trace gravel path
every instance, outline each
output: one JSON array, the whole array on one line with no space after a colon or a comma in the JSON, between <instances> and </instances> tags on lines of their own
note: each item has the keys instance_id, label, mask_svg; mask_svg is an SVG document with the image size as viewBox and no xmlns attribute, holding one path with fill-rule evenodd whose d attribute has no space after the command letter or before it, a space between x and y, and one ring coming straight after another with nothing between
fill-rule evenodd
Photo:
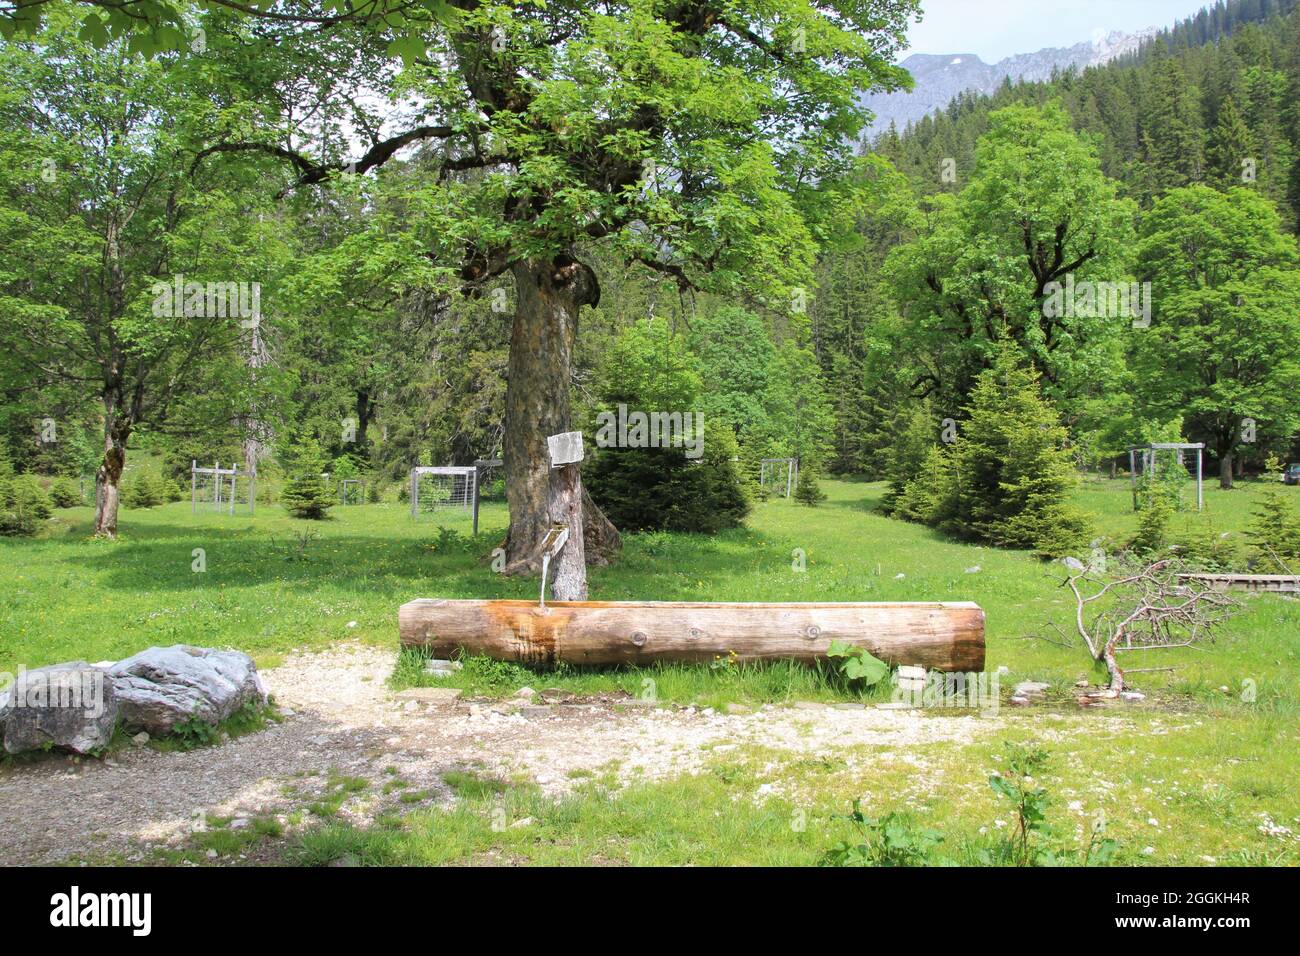
<instances>
[{"instance_id":1,"label":"gravel path","mask_svg":"<svg viewBox=\"0 0 1300 956\"><path fill-rule=\"evenodd\" d=\"M430 803L453 799L441 776L447 770L473 768L503 776L527 775L545 791L559 795L574 785L571 771L598 771L616 765L620 781L653 780L700 770L711 753L755 744L792 753L825 753L868 744L881 749L880 759L895 759L891 749L944 740L964 744L999 728L1001 720L975 717L923 717L912 711L837 708L820 706L769 707L752 714L727 715L694 709L621 710L607 702L564 704L526 716L497 712L484 703L430 704L396 699L384 686L396 655L374 647L346 645L321 653L295 654L263 676L287 717L282 723L218 746L182 753L160 753L147 747L128 750L103 761L54 757L0 767L0 865L36 864L120 854L130 861L143 860L151 847L180 843L210 815L226 817L284 816L325 792L329 773L363 777L375 784L396 775L428 793ZM348 801L339 816L364 824L383 802L373 786L366 795Z\"/></svg>"}]
</instances>

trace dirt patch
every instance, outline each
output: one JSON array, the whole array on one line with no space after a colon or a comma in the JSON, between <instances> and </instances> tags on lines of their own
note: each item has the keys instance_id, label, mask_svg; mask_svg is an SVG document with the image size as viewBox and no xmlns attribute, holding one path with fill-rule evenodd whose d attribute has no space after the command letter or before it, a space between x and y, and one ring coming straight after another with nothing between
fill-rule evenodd
<instances>
[{"instance_id":1,"label":"dirt patch","mask_svg":"<svg viewBox=\"0 0 1300 956\"><path fill-rule=\"evenodd\" d=\"M399 781L426 804L453 800L441 774L466 767L507 778L527 777L549 794L562 795L592 773L613 772L621 784L698 772L714 754L753 744L793 754L825 754L868 745L889 752L929 742L969 743L1002 727L1002 719L971 716L923 716L915 711L835 708L830 706L766 707L752 714L730 715L694 708L623 710L606 702L562 704L521 714L498 713L485 703L432 704L395 698L385 687L396 653L366 646L346 645L321 653L294 654L264 677L287 716L283 722L219 746L178 754L136 747L101 761L57 757L0 767L0 865L47 863L121 853L127 860L143 860L152 848L181 844L211 816L234 819L272 817L286 823L294 811L342 792L339 780L365 781L345 793L337 816L364 824L381 810L413 806L385 783Z\"/></svg>"}]
</instances>

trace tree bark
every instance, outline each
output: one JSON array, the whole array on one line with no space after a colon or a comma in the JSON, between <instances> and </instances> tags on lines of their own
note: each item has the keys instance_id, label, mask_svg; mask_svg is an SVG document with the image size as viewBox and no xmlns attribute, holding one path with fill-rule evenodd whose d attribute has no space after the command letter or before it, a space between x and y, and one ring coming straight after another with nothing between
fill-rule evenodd
<instances>
[{"instance_id":1,"label":"tree bark","mask_svg":"<svg viewBox=\"0 0 1300 956\"><path fill-rule=\"evenodd\" d=\"M94 532L95 537L115 538L117 533L118 514L120 499L120 482L125 462L127 444L131 430L129 424L116 415L116 404L109 400L106 404L104 455L97 474L96 514Z\"/></svg>"},{"instance_id":2,"label":"tree bark","mask_svg":"<svg viewBox=\"0 0 1300 956\"><path fill-rule=\"evenodd\" d=\"M569 527L569 541L551 563L554 575L551 595L557 601L586 600L587 525L593 526L597 560L604 560L617 545L617 532L583 491L579 466L551 467L547 442L548 436L572 430L569 375L580 307L598 303L599 291L595 276L587 266L564 255L552 258L519 260L512 266L517 302L510 345L503 453L510 524L506 545L506 573L530 574L540 569L542 541L556 523Z\"/></svg>"},{"instance_id":3,"label":"tree bark","mask_svg":"<svg viewBox=\"0 0 1300 956\"><path fill-rule=\"evenodd\" d=\"M1232 489L1234 485L1233 473L1233 455L1231 451L1221 453L1219 457L1220 473L1220 488L1226 490Z\"/></svg>"}]
</instances>

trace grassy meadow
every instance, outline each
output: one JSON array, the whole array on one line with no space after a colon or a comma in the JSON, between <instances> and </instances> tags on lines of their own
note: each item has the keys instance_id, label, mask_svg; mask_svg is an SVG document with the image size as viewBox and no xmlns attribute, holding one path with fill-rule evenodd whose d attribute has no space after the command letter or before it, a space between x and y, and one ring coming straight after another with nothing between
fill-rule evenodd
<instances>
[{"instance_id":1,"label":"grassy meadow","mask_svg":"<svg viewBox=\"0 0 1300 956\"><path fill-rule=\"evenodd\" d=\"M830 840L853 836L842 816L855 796L871 795L879 811L896 808L947 834L939 862L994 862L1006 809L986 785L1004 740L1039 741L1052 753L1048 784L1064 840L1082 841L1095 811L1102 808L1120 848L1116 863L1300 863L1300 798L1293 788L1300 740L1300 601L1251 596L1214 646L1132 653L1126 666L1172 668L1133 676L1146 702L1084 711L1072 699L1075 681L1099 678L1082 651L1042 640L1051 620L1066 626L1073 606L1062 589L1063 569L1023 553L951 542L928 529L875 515L882 484L826 480L829 500L815 510L783 499L760 504L743 529L711 537L662 534L628 536L621 561L592 575L593 599L773 601L974 600L987 611L988 670L1004 667L1003 696L1022 678L1053 684L1044 706L1001 709L1008 728L993 741L922 746L923 779L909 763L865 776L836 760L792 760L747 750L719 755L700 776L627 788L611 799L607 781L585 780L572 797L551 801L522 781L471 790L453 811L417 810L363 831L331 823L275 850L276 858L313 864L343 857L378 863L490 862L815 863ZM268 668L294 648L320 648L349 639L393 646L398 605L415 597L536 597L536 581L504 578L490 570L490 554L505 530L504 505L485 505L479 537L471 539L468 513L451 509L413 521L397 503L335 508L323 523L290 519L276 506L261 507L255 517L198 513L185 503L123 512L119 542L93 541L89 508L59 510L41 538L0 541L0 671L70 659L118 659L152 644L190 643L243 649ZM856 698L829 674L795 666L740 667L650 668L661 702L712 706ZM514 665L473 661L448 683L474 693L508 695L523 684L638 693L647 670L559 671L541 677ZM1207 511L1177 514L1173 534L1212 534L1245 553L1244 529L1262 485L1246 484L1230 493L1207 487ZM1107 548L1123 541L1137 526L1124 481L1089 480L1079 493ZM502 806L537 825L501 833L491 827L489 809ZM399 660L395 683L423 680L415 660ZM769 800L740 799L766 783L777 787ZM806 555L806 571L793 570L796 548ZM792 814L821 823L791 827Z\"/></svg>"}]
</instances>

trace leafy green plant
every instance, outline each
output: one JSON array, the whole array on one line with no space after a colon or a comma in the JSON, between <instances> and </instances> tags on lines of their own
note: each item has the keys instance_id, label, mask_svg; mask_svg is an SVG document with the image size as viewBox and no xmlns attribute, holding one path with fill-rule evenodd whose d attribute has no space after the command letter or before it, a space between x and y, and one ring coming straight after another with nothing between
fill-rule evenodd
<instances>
[{"instance_id":1,"label":"leafy green plant","mask_svg":"<svg viewBox=\"0 0 1300 956\"><path fill-rule=\"evenodd\" d=\"M1005 859L1018 866L1053 865L1078 862L1082 865L1105 865L1112 860L1118 848L1115 841L1104 836L1104 818L1095 820L1087 845L1080 851L1073 851L1063 844L1047 818L1047 811L1051 803L1050 794L1040 779L1049 766L1050 754L1038 745L1005 742L1006 771L992 774L989 779L991 790L1011 803L1016 815L1016 828L1004 845ZM981 853L981 863L994 863L993 854Z\"/></svg>"},{"instance_id":2,"label":"leafy green plant","mask_svg":"<svg viewBox=\"0 0 1300 956\"><path fill-rule=\"evenodd\" d=\"M432 545L432 549L440 553L462 553L473 547L473 540L453 528L443 526L439 526L437 536Z\"/></svg>"},{"instance_id":3,"label":"leafy green plant","mask_svg":"<svg viewBox=\"0 0 1300 956\"><path fill-rule=\"evenodd\" d=\"M177 722L173 727L171 736L181 750L186 751L208 746L220 741L220 731L217 725L201 719L195 714L183 721Z\"/></svg>"},{"instance_id":4,"label":"leafy green plant","mask_svg":"<svg viewBox=\"0 0 1300 956\"><path fill-rule=\"evenodd\" d=\"M861 647L837 640L832 642L826 654L835 664L840 675L848 681L864 687L874 686L886 677L890 670L889 665L875 657Z\"/></svg>"},{"instance_id":5,"label":"leafy green plant","mask_svg":"<svg viewBox=\"0 0 1300 956\"><path fill-rule=\"evenodd\" d=\"M821 865L842 867L851 866L907 867L926 865L934 848L945 839L943 834L935 829L920 827L906 815L895 811L879 819L867 817L861 810L860 800L854 800L852 812L847 817L857 830L861 839L859 843L839 842L822 856Z\"/></svg>"},{"instance_id":6,"label":"leafy green plant","mask_svg":"<svg viewBox=\"0 0 1300 956\"><path fill-rule=\"evenodd\" d=\"M1039 785L1036 777L1045 770L1049 759L1048 751L1034 745L1008 742L1004 745L1008 771L1004 773L996 772L989 777L989 785L994 792L1011 802L1017 816L1017 827L1012 839L1013 856L1018 865L1029 865L1036 862L1039 849L1031 843L1034 836L1049 836L1051 832L1046 819L1046 809L1050 801L1046 788Z\"/></svg>"}]
</instances>

